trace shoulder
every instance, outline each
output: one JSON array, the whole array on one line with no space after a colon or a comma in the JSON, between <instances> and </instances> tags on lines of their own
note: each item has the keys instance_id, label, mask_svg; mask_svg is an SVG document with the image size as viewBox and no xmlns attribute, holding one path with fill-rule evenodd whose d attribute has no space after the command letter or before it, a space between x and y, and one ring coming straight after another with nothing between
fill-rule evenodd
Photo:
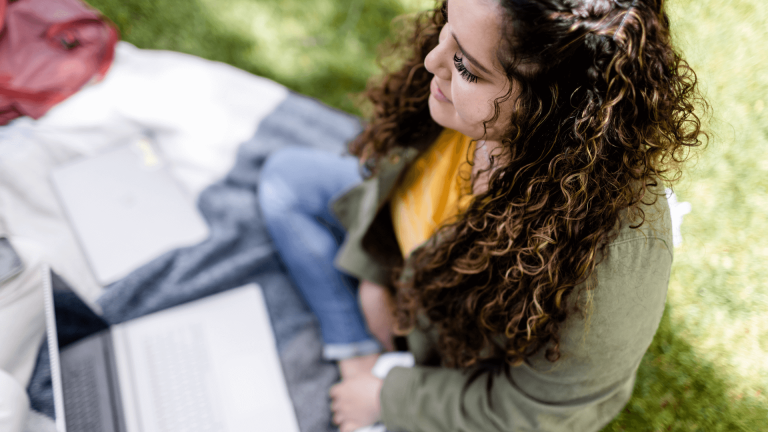
<instances>
[{"instance_id":1,"label":"shoulder","mask_svg":"<svg viewBox=\"0 0 768 432\"><path fill-rule=\"evenodd\" d=\"M663 193L655 197L650 203L639 206L645 216L644 220L637 215L631 217L627 212L621 221L618 236L605 248L602 261L596 266L593 287L587 286L576 292L571 302L579 312L573 314L572 320L566 323L566 343L574 344L576 339L590 344L593 349L600 349L633 357L637 361L649 346L663 313L673 257L672 226L668 203Z\"/></svg>"},{"instance_id":2,"label":"shoulder","mask_svg":"<svg viewBox=\"0 0 768 432\"><path fill-rule=\"evenodd\" d=\"M650 343L663 313L673 257L672 228L670 210L662 187L651 191L635 211L625 211L619 222L618 235L606 246L591 281L573 291L570 301L575 311L565 323L563 342L574 351L599 349L634 357L637 361Z\"/></svg>"},{"instance_id":3,"label":"shoulder","mask_svg":"<svg viewBox=\"0 0 768 432\"><path fill-rule=\"evenodd\" d=\"M600 256L593 280L594 288L589 298L585 298L584 289L579 297L577 307L593 305L598 306L597 300L608 298L625 299L628 304L637 292L654 293L658 295L665 295L673 257L672 225L669 206L662 187L650 192L637 208L623 212L617 226L618 231L613 239L605 248Z\"/></svg>"},{"instance_id":4,"label":"shoulder","mask_svg":"<svg viewBox=\"0 0 768 432\"><path fill-rule=\"evenodd\" d=\"M633 209L624 210L617 225L618 233L608 246L609 249L625 243L630 243L636 247L640 246L634 242L638 240L654 239L661 242L659 246L663 246L672 255L672 225L669 205L663 187L659 186L648 190L643 200Z\"/></svg>"},{"instance_id":5,"label":"shoulder","mask_svg":"<svg viewBox=\"0 0 768 432\"><path fill-rule=\"evenodd\" d=\"M627 385L631 380L660 323L663 314L672 261L672 230L668 204L662 190L657 199L646 199L639 207L645 213L645 221L638 227L641 217L625 212L618 226L618 234L606 247L591 279L584 284L576 287L569 297L569 315L561 326L560 337L561 358L553 363L545 359L543 350L530 358L528 362L514 372L520 385L533 395L544 400L572 400Z\"/></svg>"}]
</instances>

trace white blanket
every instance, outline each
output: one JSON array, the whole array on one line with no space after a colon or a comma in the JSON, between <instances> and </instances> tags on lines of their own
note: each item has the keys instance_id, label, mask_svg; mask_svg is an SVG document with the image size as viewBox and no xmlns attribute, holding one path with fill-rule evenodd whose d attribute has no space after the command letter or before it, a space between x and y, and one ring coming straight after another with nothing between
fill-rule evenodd
<instances>
[{"instance_id":1,"label":"white blanket","mask_svg":"<svg viewBox=\"0 0 768 432\"><path fill-rule=\"evenodd\" d=\"M24 273L0 286L0 366L24 388L30 377L44 330L41 288L35 272L43 262L48 264L97 308L95 301L104 290L93 277L49 184L48 175L51 169L72 159L96 153L147 130L152 130L174 176L193 198L232 169L238 145L252 137L261 120L288 96L288 91L283 86L228 65L174 52L141 50L126 42L120 42L117 47L114 63L103 81L88 86L53 108L39 120L22 117L0 128L0 236L8 236L26 264ZM38 415L29 419L37 430L47 423ZM0 408L4 405L0 391Z\"/></svg>"},{"instance_id":2,"label":"white blanket","mask_svg":"<svg viewBox=\"0 0 768 432\"><path fill-rule=\"evenodd\" d=\"M0 233L23 237L38 244L46 262L92 301L100 295L101 288L92 277L48 182L48 173L51 168L75 158L99 152L129 136L136 136L146 129L155 130L157 143L168 160L170 170L191 195L195 196L226 173L233 165L237 146L252 136L261 119L272 111L288 94L285 88L271 81L248 73L228 65L170 51L141 50L126 42L119 42L112 67L103 82L90 85L52 109L42 119L19 118L0 129Z\"/></svg>"}]
</instances>

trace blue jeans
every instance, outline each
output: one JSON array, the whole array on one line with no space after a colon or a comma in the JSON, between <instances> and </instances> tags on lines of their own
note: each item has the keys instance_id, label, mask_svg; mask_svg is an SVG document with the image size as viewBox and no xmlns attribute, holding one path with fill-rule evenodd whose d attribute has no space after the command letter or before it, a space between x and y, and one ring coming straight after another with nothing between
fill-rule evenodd
<instances>
[{"instance_id":1,"label":"blue jeans","mask_svg":"<svg viewBox=\"0 0 768 432\"><path fill-rule=\"evenodd\" d=\"M262 169L259 185L259 202L266 226L286 268L310 308L318 319L324 343L323 356L330 361L379 352L382 347L368 331L357 297L357 280L338 271L332 263L346 232L330 210L330 202L361 181L357 159L351 156L342 156L322 150L302 147L291 147L278 150L270 155Z\"/></svg>"}]
</instances>

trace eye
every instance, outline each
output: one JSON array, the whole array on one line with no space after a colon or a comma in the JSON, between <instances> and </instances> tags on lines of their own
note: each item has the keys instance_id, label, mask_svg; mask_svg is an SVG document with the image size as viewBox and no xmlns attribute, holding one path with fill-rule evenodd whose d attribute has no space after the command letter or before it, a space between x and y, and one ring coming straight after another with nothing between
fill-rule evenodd
<instances>
[{"instance_id":1,"label":"eye","mask_svg":"<svg viewBox=\"0 0 768 432\"><path fill-rule=\"evenodd\" d=\"M478 78L477 76L468 71L463 62L463 58L458 57L455 53L453 59L455 66L457 70L463 78L467 81L471 83L476 83Z\"/></svg>"},{"instance_id":2,"label":"eye","mask_svg":"<svg viewBox=\"0 0 768 432\"><path fill-rule=\"evenodd\" d=\"M440 10L441 13L443 18L444 22L448 22L448 15L447 6L447 2L444 2Z\"/></svg>"}]
</instances>

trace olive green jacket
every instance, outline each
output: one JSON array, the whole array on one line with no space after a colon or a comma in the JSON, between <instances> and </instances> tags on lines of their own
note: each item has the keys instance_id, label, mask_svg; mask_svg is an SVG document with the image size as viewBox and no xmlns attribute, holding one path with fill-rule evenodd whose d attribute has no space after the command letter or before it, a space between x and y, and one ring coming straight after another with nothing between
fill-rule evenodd
<instances>
[{"instance_id":1,"label":"olive green jacket","mask_svg":"<svg viewBox=\"0 0 768 432\"><path fill-rule=\"evenodd\" d=\"M570 297L569 302L579 302L581 313L571 314L561 328L561 357L555 364L545 360L543 352L537 353L520 366L511 368L509 376L489 374L470 382L468 372L439 366L439 360L435 363L435 335L417 329L407 336L408 347L417 361L414 368L395 368L386 376L380 396L383 422L389 430L414 432L485 431L597 431L607 424L630 399L638 366L656 331L663 313L672 260L672 237L669 207L662 195L653 206L645 206L647 221L640 229L631 229L624 220L618 236L608 247L606 257L597 267L597 288ZM387 286L389 266L397 262L398 249L387 206L390 193L403 170L418 154L414 149L402 149L391 153L382 163L378 174L364 181L333 202L332 208L348 233L335 261L337 268L359 278Z\"/></svg>"}]
</instances>

